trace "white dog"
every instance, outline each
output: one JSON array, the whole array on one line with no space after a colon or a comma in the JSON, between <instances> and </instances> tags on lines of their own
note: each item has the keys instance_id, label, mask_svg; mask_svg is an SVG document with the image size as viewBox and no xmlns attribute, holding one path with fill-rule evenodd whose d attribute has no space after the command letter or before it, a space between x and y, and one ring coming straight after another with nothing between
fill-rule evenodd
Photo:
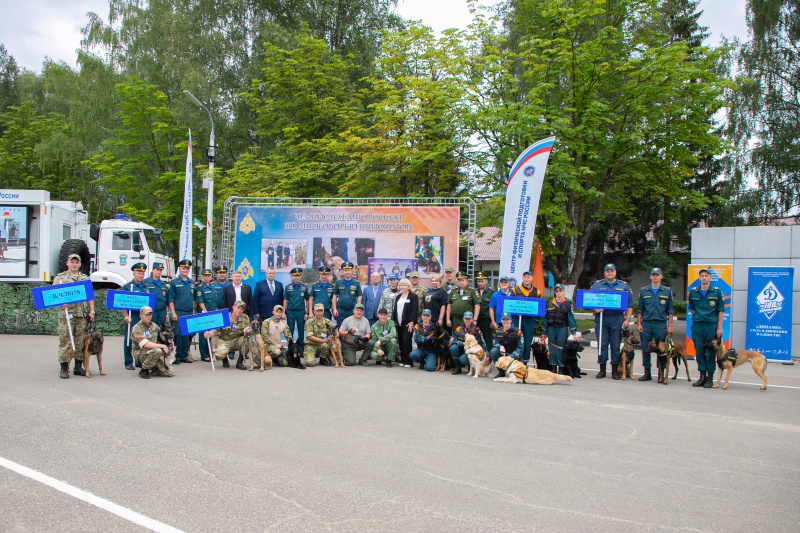
<instances>
[{"instance_id":1,"label":"white dog","mask_svg":"<svg viewBox=\"0 0 800 533\"><path fill-rule=\"evenodd\" d=\"M491 369L491 360L487 354L480 345L476 338L473 335L465 334L464 349L468 357L470 364L470 369L466 376L472 375L476 378L488 375Z\"/></svg>"}]
</instances>

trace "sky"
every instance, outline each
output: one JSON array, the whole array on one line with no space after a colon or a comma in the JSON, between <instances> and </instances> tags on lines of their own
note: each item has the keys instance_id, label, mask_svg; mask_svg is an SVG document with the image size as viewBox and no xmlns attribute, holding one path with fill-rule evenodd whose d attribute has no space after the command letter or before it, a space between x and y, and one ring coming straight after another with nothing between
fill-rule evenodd
<instances>
[{"instance_id":1,"label":"sky","mask_svg":"<svg viewBox=\"0 0 800 533\"><path fill-rule=\"evenodd\" d=\"M17 0L0 0L0 7L3 14L0 18L0 41L21 67L40 73L45 56L57 62L64 61L74 67L82 36L80 31L88 22L87 12L93 12L108 20L108 0L28 0L21 3ZM397 11L404 18L418 20L438 32L448 28L465 28L472 19L466 0L400 0ZM745 0L701 0L700 7L704 12L700 19L701 25L708 26L711 34L707 44L718 45L721 36L746 38ZM483 0L485 5L493 4L493 0Z\"/></svg>"}]
</instances>

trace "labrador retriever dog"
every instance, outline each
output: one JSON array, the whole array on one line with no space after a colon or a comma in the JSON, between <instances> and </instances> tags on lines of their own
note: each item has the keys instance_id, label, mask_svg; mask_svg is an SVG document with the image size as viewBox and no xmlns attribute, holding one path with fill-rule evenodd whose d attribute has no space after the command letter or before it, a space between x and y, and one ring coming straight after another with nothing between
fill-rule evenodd
<instances>
[{"instance_id":1,"label":"labrador retriever dog","mask_svg":"<svg viewBox=\"0 0 800 533\"><path fill-rule=\"evenodd\" d=\"M658 382L667 385L669 378L669 365L671 360L675 369L675 375L671 378L676 380L681 359L685 368L688 382L691 382L688 369L685 347L683 343L679 341L672 341L668 342L657 339L653 339L648 344L646 348L647 353L656 354L657 358L658 374Z\"/></svg>"},{"instance_id":2,"label":"labrador retriever dog","mask_svg":"<svg viewBox=\"0 0 800 533\"><path fill-rule=\"evenodd\" d=\"M476 378L489 375L492 363L490 358L480 345L479 341L472 334L465 334L464 350L468 357L470 366L467 376L473 375Z\"/></svg>"},{"instance_id":3,"label":"labrador retriever dog","mask_svg":"<svg viewBox=\"0 0 800 533\"><path fill-rule=\"evenodd\" d=\"M620 361L619 368L621 380L629 379L633 380L632 370L633 368L634 353L633 346L640 344L640 342L629 329L622 329L622 345L620 351Z\"/></svg>"},{"instance_id":4,"label":"labrador retriever dog","mask_svg":"<svg viewBox=\"0 0 800 533\"><path fill-rule=\"evenodd\" d=\"M575 379L581 378L585 373L581 371L578 362L579 357L578 353L584 350L583 346L577 340L567 340L562 350L562 359L564 366L565 375Z\"/></svg>"},{"instance_id":5,"label":"labrador retriever dog","mask_svg":"<svg viewBox=\"0 0 800 533\"><path fill-rule=\"evenodd\" d=\"M728 381L733 369L742 365L747 362L750 363L755 373L764 381L761 390L765 390L767 386L767 378L765 374L767 363L766 357L762 353L751 350L740 350L738 351L731 349L725 352L724 345L719 338L715 338L706 343L706 348L714 350L717 356L717 364L720 370L716 385L712 388L718 388L721 381L723 370L726 370L725 382L723 386L723 390L727 390Z\"/></svg>"},{"instance_id":6,"label":"labrador retriever dog","mask_svg":"<svg viewBox=\"0 0 800 533\"><path fill-rule=\"evenodd\" d=\"M248 340L248 351L251 356L249 371L253 370L257 358L260 362L259 372L264 372L265 363L268 370L272 368L273 362L260 333L260 326L258 320L253 320L250 325L251 331Z\"/></svg>"},{"instance_id":7,"label":"labrador retriever dog","mask_svg":"<svg viewBox=\"0 0 800 533\"><path fill-rule=\"evenodd\" d=\"M524 363L507 356L501 356L495 364L500 369L506 373L506 377L495 377L493 381L513 383L526 383L546 385L551 385L558 381L573 381L570 376L556 374L551 371L529 368Z\"/></svg>"}]
</instances>

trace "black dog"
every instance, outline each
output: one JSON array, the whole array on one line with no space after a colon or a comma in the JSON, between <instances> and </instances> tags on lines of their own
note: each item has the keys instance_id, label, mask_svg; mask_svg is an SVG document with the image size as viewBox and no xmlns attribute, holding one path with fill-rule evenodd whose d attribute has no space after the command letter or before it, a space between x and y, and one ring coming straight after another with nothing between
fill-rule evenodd
<instances>
[{"instance_id":1,"label":"black dog","mask_svg":"<svg viewBox=\"0 0 800 533\"><path fill-rule=\"evenodd\" d=\"M291 337L287 339L286 356L288 360L288 366L291 368L306 369L306 364L302 354L299 353L296 342Z\"/></svg>"},{"instance_id":2,"label":"black dog","mask_svg":"<svg viewBox=\"0 0 800 533\"><path fill-rule=\"evenodd\" d=\"M171 321L167 320L167 321L161 323L159 332L158 337L158 343L166 345L169 349L169 353L171 354L174 348L174 327ZM201 338L201 341L205 341L207 339Z\"/></svg>"},{"instance_id":3,"label":"black dog","mask_svg":"<svg viewBox=\"0 0 800 533\"><path fill-rule=\"evenodd\" d=\"M544 343L538 338L532 343L531 347L537 370L538 369L547 370L551 370L548 347L546 337Z\"/></svg>"},{"instance_id":4,"label":"black dog","mask_svg":"<svg viewBox=\"0 0 800 533\"><path fill-rule=\"evenodd\" d=\"M565 374L573 378L581 378L581 376L586 374L582 373L578 365L578 361L579 357L578 352L583 351L583 347L578 341L568 340L565 344L562 350L562 358L564 365Z\"/></svg>"},{"instance_id":5,"label":"black dog","mask_svg":"<svg viewBox=\"0 0 800 533\"><path fill-rule=\"evenodd\" d=\"M437 323L433 323L431 330L432 334L431 339L433 350L437 357L437 364L436 371L443 372L447 366L455 369L456 365L451 362L449 348L451 337L450 333ZM424 368L424 363L419 367Z\"/></svg>"}]
</instances>

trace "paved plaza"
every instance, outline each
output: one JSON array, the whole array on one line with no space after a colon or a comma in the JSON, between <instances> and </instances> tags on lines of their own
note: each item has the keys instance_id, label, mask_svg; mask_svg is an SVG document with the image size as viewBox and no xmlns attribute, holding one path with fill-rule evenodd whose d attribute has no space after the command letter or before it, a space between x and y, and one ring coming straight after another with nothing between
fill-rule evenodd
<instances>
[{"instance_id":1,"label":"paved plaza","mask_svg":"<svg viewBox=\"0 0 800 533\"><path fill-rule=\"evenodd\" d=\"M209 362L177 365L175 377L144 380L122 366L122 338L107 338L103 377L98 375L96 359L89 363L94 377L59 379L55 336L2 336L0 403L0 531L147 531L143 524L157 531L213 532L407 531L550 531L554 532L621 531L799 531L800 523L800 367L769 364L767 392L749 365L734 370L728 391L691 388L683 377L667 385L596 378L596 351L587 347L580 364L589 371L583 379L551 386L515 385L396 367L275 369L262 373L210 367ZM691 377L698 377L696 362L689 361ZM636 372L641 371L640 352L636 353Z\"/></svg>"}]
</instances>

